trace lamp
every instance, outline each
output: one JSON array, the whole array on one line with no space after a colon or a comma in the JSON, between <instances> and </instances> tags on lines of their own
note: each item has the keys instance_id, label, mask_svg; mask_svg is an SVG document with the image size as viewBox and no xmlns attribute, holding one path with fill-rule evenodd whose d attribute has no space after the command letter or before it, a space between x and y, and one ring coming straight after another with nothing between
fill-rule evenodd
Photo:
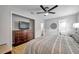
<instances>
[{"instance_id":1,"label":"lamp","mask_svg":"<svg viewBox=\"0 0 79 59\"><path fill-rule=\"evenodd\" d=\"M74 23L73 26L75 28L79 28L79 23Z\"/></svg>"}]
</instances>

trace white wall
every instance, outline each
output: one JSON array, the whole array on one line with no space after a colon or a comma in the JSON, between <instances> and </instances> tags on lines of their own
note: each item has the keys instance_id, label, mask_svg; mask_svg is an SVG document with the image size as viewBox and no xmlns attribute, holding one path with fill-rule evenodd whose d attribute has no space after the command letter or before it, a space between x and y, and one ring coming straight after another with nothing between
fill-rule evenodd
<instances>
[{"instance_id":1,"label":"white wall","mask_svg":"<svg viewBox=\"0 0 79 59\"><path fill-rule=\"evenodd\" d=\"M63 34L71 34L75 32L74 28L73 27L73 23L75 23L77 19L77 14L73 14L75 15L71 15L62 17L49 19L45 21L45 27L46 31L45 31L47 35L55 35L59 33L59 32L63 32ZM66 28L64 30L62 26L61 30L59 29L61 26L59 26L59 21L63 21L63 20L67 23L66 26ZM50 28L50 25L53 23L57 23L57 27L58 26L56 30L55 28L55 30ZM66 30L65 31L65 32L62 31Z\"/></svg>"},{"instance_id":2,"label":"white wall","mask_svg":"<svg viewBox=\"0 0 79 59\"><path fill-rule=\"evenodd\" d=\"M57 35L58 31L58 19L57 18L55 19L49 19L45 21L45 34L48 35L54 35L52 34ZM49 26L53 23L56 23L57 24L57 28L55 29L53 29Z\"/></svg>"},{"instance_id":3,"label":"white wall","mask_svg":"<svg viewBox=\"0 0 79 59\"><path fill-rule=\"evenodd\" d=\"M11 14L13 13L24 16L30 18L35 19L35 38L40 37L41 31L41 27L40 23L43 21L41 20L36 16L32 15L27 11L22 11L24 10L14 8L10 6L0 6L0 44L2 44L7 43L11 48L12 44L11 46L12 42L12 18Z\"/></svg>"},{"instance_id":4,"label":"white wall","mask_svg":"<svg viewBox=\"0 0 79 59\"><path fill-rule=\"evenodd\" d=\"M60 27L60 26L58 27L62 29L60 30L58 30L64 34L71 34L75 33L75 30L73 26L73 23L75 23L77 19L77 14L75 14L73 15L66 16L61 18L60 21L64 21L66 23L65 26L66 27ZM61 25L63 25L62 23Z\"/></svg>"},{"instance_id":5,"label":"white wall","mask_svg":"<svg viewBox=\"0 0 79 59\"><path fill-rule=\"evenodd\" d=\"M11 23L11 14L8 6L0 6L0 44L8 43L6 44L9 44L7 45L11 47L12 39L11 26L12 28Z\"/></svg>"}]
</instances>

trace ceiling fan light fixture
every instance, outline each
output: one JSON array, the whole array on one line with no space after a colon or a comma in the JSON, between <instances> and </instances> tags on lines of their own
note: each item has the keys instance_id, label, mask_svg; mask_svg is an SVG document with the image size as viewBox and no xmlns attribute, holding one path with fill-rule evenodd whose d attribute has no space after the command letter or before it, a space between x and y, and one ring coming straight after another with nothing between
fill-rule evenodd
<instances>
[{"instance_id":1,"label":"ceiling fan light fixture","mask_svg":"<svg viewBox=\"0 0 79 59\"><path fill-rule=\"evenodd\" d=\"M56 5L53 7L49 9L49 7L45 7L42 5L40 5L40 6L43 11L44 12L37 12L37 14L41 14L45 13L44 16L47 16L49 14L55 14L55 12L51 12L51 10L55 9L55 8L59 6L57 5Z\"/></svg>"},{"instance_id":2,"label":"ceiling fan light fixture","mask_svg":"<svg viewBox=\"0 0 79 59\"><path fill-rule=\"evenodd\" d=\"M44 16L46 16L50 13L45 13Z\"/></svg>"}]
</instances>

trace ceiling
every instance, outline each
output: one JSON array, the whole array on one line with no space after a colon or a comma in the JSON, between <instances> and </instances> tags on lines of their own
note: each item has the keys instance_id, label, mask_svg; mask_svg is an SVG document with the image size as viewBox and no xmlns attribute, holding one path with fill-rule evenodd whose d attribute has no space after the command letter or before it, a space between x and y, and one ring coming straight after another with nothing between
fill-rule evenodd
<instances>
[{"instance_id":1,"label":"ceiling","mask_svg":"<svg viewBox=\"0 0 79 59\"><path fill-rule=\"evenodd\" d=\"M32 14L37 16L41 19L45 19L43 20L53 18L60 17L73 14L79 12L79 5L60 5L55 9L51 11L56 12L56 14L50 14L46 16L43 15L45 14L35 14L38 12L43 11L40 7L39 5L14 5L16 6L12 6L12 7L20 9L26 11L26 10L30 12ZM55 5L44 5L45 7L49 7L50 8L54 6Z\"/></svg>"}]
</instances>

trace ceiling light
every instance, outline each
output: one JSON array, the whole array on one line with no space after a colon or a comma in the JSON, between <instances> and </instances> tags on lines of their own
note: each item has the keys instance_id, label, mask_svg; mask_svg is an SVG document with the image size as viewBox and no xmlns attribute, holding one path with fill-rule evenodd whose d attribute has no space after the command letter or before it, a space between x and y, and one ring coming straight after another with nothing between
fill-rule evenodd
<instances>
[{"instance_id":1,"label":"ceiling light","mask_svg":"<svg viewBox=\"0 0 79 59\"><path fill-rule=\"evenodd\" d=\"M45 14L43 15L46 16L49 14L47 13Z\"/></svg>"}]
</instances>

